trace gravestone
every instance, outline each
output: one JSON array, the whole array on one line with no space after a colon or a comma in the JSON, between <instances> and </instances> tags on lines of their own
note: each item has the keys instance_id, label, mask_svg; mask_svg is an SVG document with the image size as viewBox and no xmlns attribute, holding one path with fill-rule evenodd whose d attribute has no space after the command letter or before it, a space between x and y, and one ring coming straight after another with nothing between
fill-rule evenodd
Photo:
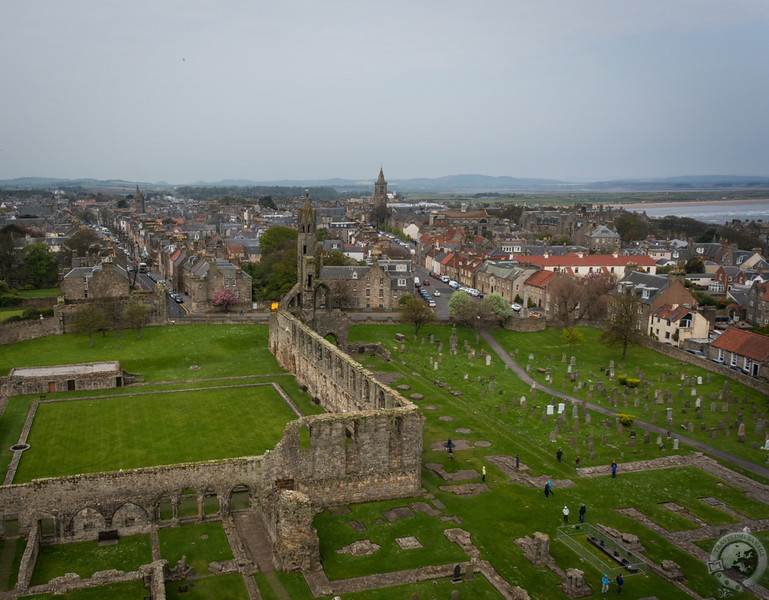
<instances>
[{"instance_id":1,"label":"gravestone","mask_svg":"<svg viewBox=\"0 0 769 600\"><path fill-rule=\"evenodd\" d=\"M744 422L739 423L738 434L738 440L741 444L745 442L745 431L746 427Z\"/></svg>"},{"instance_id":2,"label":"gravestone","mask_svg":"<svg viewBox=\"0 0 769 600\"><path fill-rule=\"evenodd\" d=\"M649 432L645 432L643 441L644 445L649 445L650 443L650 434Z\"/></svg>"},{"instance_id":3,"label":"gravestone","mask_svg":"<svg viewBox=\"0 0 769 600\"><path fill-rule=\"evenodd\" d=\"M565 403L559 403L557 406L557 411L560 416L564 411L565 409Z\"/></svg>"},{"instance_id":4,"label":"gravestone","mask_svg":"<svg viewBox=\"0 0 769 600\"><path fill-rule=\"evenodd\" d=\"M486 356L486 366L490 366L491 364L491 356L492 355L488 354Z\"/></svg>"},{"instance_id":5,"label":"gravestone","mask_svg":"<svg viewBox=\"0 0 769 600\"><path fill-rule=\"evenodd\" d=\"M455 567L453 572L452 583L461 583L462 581L462 572L461 567L458 563ZM453 599L453 595L452 593L452 597Z\"/></svg>"},{"instance_id":6,"label":"gravestone","mask_svg":"<svg viewBox=\"0 0 769 600\"><path fill-rule=\"evenodd\" d=\"M673 441L673 448L671 448L675 451L679 449L679 440L678 438L674 438Z\"/></svg>"},{"instance_id":7,"label":"gravestone","mask_svg":"<svg viewBox=\"0 0 769 600\"><path fill-rule=\"evenodd\" d=\"M549 415L553 415L554 413L554 407L552 404L548 404L546 407L546 414Z\"/></svg>"},{"instance_id":8,"label":"gravestone","mask_svg":"<svg viewBox=\"0 0 769 600\"><path fill-rule=\"evenodd\" d=\"M585 421L584 419L585 425L591 425L591 414L588 412L586 412L585 417Z\"/></svg>"}]
</instances>

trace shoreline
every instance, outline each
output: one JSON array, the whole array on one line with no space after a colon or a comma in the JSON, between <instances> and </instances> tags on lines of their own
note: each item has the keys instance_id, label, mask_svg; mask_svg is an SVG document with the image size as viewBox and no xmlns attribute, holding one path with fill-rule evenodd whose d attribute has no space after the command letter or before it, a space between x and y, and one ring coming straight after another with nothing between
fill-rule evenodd
<instances>
[{"instance_id":1,"label":"shoreline","mask_svg":"<svg viewBox=\"0 0 769 600\"><path fill-rule=\"evenodd\" d=\"M669 207L673 208L677 207L698 206L724 206L750 204L769 204L769 197L764 199L753 198L740 200L736 199L728 200L708 200L700 201L696 200L688 201L674 201L668 202L664 201L656 202L650 202L618 203L610 205L614 208L630 208L639 209L659 207Z\"/></svg>"}]
</instances>

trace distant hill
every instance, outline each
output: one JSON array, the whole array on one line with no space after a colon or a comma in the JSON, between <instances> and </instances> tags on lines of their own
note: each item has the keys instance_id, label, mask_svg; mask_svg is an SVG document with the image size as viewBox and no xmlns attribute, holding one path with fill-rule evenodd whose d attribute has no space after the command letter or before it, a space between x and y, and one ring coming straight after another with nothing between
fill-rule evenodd
<instances>
[{"instance_id":1,"label":"distant hill","mask_svg":"<svg viewBox=\"0 0 769 600\"><path fill-rule=\"evenodd\" d=\"M629 192L736 189L769 189L769 176L738 176L728 175L682 176L666 178L624 179L579 183L552 179L520 178L505 176L490 176L474 174L461 174L433 178L389 179L391 189L403 193L414 192L459 193L506 192L595 192L625 191ZM165 182L151 183L120 180L64 179L37 177L27 177L0 181L0 189L80 189L94 192L117 193L131 193L137 184L144 190L164 190L176 187ZM373 189L374 177L368 179L358 180L336 178L324 179L254 181L245 179L231 179L212 182L199 181L180 185L204 187L244 187L273 186L306 188L331 187L341 191L356 193L370 193Z\"/></svg>"}]
</instances>

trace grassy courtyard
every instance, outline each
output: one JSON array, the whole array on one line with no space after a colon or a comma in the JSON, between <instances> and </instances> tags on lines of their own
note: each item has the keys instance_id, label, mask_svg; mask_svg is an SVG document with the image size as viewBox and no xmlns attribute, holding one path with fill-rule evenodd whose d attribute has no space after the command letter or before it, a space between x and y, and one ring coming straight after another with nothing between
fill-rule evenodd
<instances>
[{"instance_id":1,"label":"grassy courtyard","mask_svg":"<svg viewBox=\"0 0 769 600\"><path fill-rule=\"evenodd\" d=\"M296 417L272 385L259 385L254 387L218 389L47 403L40 403L28 440L32 448L24 453L14 481L25 482L35 478L57 476L252 455L259 455L272 448L281 438L285 424Z\"/></svg>"}]
</instances>

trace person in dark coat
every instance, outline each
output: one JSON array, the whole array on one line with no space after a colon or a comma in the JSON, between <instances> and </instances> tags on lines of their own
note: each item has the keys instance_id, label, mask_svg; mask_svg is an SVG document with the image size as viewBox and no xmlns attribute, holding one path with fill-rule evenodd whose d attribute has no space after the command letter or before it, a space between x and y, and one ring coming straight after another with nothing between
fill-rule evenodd
<instances>
[{"instance_id":1,"label":"person in dark coat","mask_svg":"<svg viewBox=\"0 0 769 600\"><path fill-rule=\"evenodd\" d=\"M616 579L616 582L618 587L617 591L619 594L623 594L624 579L622 575L623 574L619 574Z\"/></svg>"},{"instance_id":2,"label":"person in dark coat","mask_svg":"<svg viewBox=\"0 0 769 600\"><path fill-rule=\"evenodd\" d=\"M557 461L558 463L562 462L563 454L563 452L561 448L559 448L556 453Z\"/></svg>"},{"instance_id":3,"label":"person in dark coat","mask_svg":"<svg viewBox=\"0 0 769 600\"><path fill-rule=\"evenodd\" d=\"M612 461L611 468L612 478L616 478L618 467L616 460L614 461Z\"/></svg>"},{"instance_id":4,"label":"person in dark coat","mask_svg":"<svg viewBox=\"0 0 769 600\"><path fill-rule=\"evenodd\" d=\"M544 489L544 494L546 498L552 493L551 484L550 480L545 484Z\"/></svg>"},{"instance_id":5,"label":"person in dark coat","mask_svg":"<svg viewBox=\"0 0 769 600\"><path fill-rule=\"evenodd\" d=\"M586 505L582 504L579 510L579 522L584 524L585 520L586 510Z\"/></svg>"}]
</instances>

